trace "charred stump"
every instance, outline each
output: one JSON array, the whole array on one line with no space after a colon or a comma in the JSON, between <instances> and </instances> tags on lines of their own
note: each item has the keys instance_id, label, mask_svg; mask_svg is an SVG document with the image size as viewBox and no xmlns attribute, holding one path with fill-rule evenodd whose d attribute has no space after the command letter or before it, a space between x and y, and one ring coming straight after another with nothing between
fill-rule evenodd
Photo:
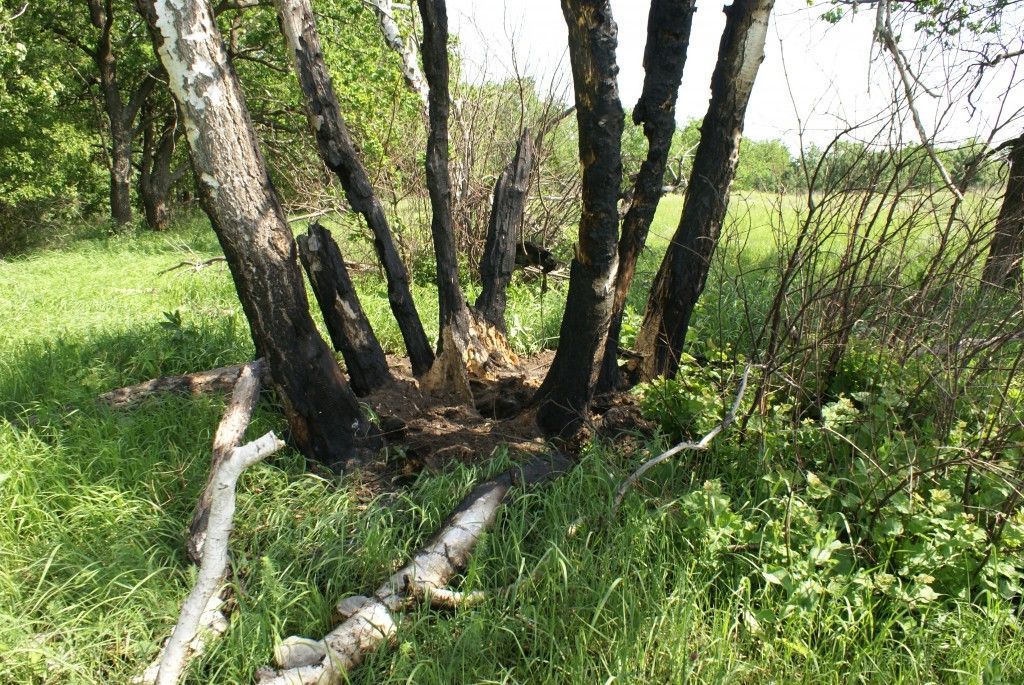
<instances>
[{"instance_id":1,"label":"charred stump","mask_svg":"<svg viewBox=\"0 0 1024 685\"><path fill-rule=\"evenodd\" d=\"M357 395L363 396L390 382L391 378L385 354L363 310L337 244L328 230L315 221L308 228L307 234L298 238L299 256L312 285L313 291L323 315L334 349L341 352L345 362L352 388Z\"/></svg>"},{"instance_id":2,"label":"charred stump","mask_svg":"<svg viewBox=\"0 0 1024 685\"><path fill-rule=\"evenodd\" d=\"M520 137L515 155L496 182L484 251L479 267L482 284L482 290L475 303L476 310L483 318L502 333L506 333L505 317L507 290L515 267L519 261L519 251L521 228L535 152L533 140L528 129L524 129Z\"/></svg>"}]
</instances>

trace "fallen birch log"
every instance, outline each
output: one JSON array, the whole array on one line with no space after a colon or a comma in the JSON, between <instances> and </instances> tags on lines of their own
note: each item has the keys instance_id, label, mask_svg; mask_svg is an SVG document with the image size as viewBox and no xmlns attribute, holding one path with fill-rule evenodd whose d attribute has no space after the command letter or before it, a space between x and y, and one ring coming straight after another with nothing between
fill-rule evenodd
<instances>
[{"instance_id":1,"label":"fallen birch log","mask_svg":"<svg viewBox=\"0 0 1024 685\"><path fill-rule=\"evenodd\" d=\"M220 636L227 630L228 622L222 610L224 586L228 571L228 544L234 516L237 481L245 469L279 450L284 444L271 432L243 446L238 446L250 421L259 396L261 363L257 361L242 366L228 406L215 434L210 476L193 518L187 547L190 557L198 561L200 568L196 581L181 610L178 621L170 637L156 658L145 671L131 682L147 685L172 685L177 683L188 659L204 650L209 639Z\"/></svg>"},{"instance_id":2,"label":"fallen birch log","mask_svg":"<svg viewBox=\"0 0 1024 685\"><path fill-rule=\"evenodd\" d=\"M434 606L448 608L480 602L485 596L481 593L462 593L446 588L451 579L466 566L481 537L493 524L500 506L513 485L527 485L557 476L568 470L569 460L559 455L538 458L521 467L513 468L497 478L479 485L463 499L435 537L403 567L395 573L370 596L354 596L345 598L337 605L336 612L344 621L321 640L291 637L283 641L274 652L277 668L265 667L256 674L260 685L332 685L343 682L347 673L359 665L369 653L395 640L401 612L418 599L426 598Z\"/></svg>"},{"instance_id":3,"label":"fallen birch log","mask_svg":"<svg viewBox=\"0 0 1024 685\"><path fill-rule=\"evenodd\" d=\"M239 377L243 364L238 364L205 371L182 375L160 377L135 385L120 388L101 394L97 400L115 409L122 409L136 404L156 394L172 393L198 395L215 392L226 392L232 390ZM261 360L257 360L257 371L261 381L266 373L266 367Z\"/></svg>"}]
</instances>

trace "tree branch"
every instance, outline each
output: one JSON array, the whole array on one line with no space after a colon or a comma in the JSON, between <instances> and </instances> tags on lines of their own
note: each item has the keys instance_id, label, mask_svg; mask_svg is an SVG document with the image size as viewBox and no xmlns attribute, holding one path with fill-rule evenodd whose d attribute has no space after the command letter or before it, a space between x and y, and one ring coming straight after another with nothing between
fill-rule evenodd
<instances>
[{"instance_id":1,"label":"tree branch","mask_svg":"<svg viewBox=\"0 0 1024 685\"><path fill-rule=\"evenodd\" d=\"M617 492L614 502L612 512L613 516L617 513L626 494L639 478L652 468L662 463L681 451L702 451L708 448L712 440L719 434L729 427L735 418L746 390L749 377L752 367L749 363L745 369L740 382L735 399L729 411L718 425L697 442L686 441L678 444L646 462L637 469L622 483Z\"/></svg>"}]
</instances>

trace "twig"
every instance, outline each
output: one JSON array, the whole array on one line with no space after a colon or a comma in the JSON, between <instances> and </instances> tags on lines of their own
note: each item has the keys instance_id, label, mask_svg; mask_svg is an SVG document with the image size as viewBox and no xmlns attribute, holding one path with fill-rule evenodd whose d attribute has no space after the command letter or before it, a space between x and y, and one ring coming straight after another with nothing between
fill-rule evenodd
<instances>
[{"instance_id":1,"label":"twig","mask_svg":"<svg viewBox=\"0 0 1024 685\"><path fill-rule=\"evenodd\" d=\"M752 365L748 364L743 373L735 399L729 411L718 425L697 442L688 441L682 442L646 462L637 469L622 483L617 492L614 502L612 512L613 516L617 513L626 494L636 481L652 468L662 463L678 453L685 450L702 451L707 449L713 439L730 425L734 420L747 387L748 380Z\"/></svg>"},{"instance_id":2,"label":"twig","mask_svg":"<svg viewBox=\"0 0 1024 685\"><path fill-rule=\"evenodd\" d=\"M202 261L188 262L190 261L183 261L176 265L160 271L156 275L162 275L184 267L191 267L196 273L218 262L225 262L226 258L222 256L219 257L215 257Z\"/></svg>"},{"instance_id":3,"label":"twig","mask_svg":"<svg viewBox=\"0 0 1024 685\"><path fill-rule=\"evenodd\" d=\"M909 63L898 47L892 32L890 17L889 0L881 0L878 5L875 32L876 38L892 56L901 80L908 106L916 129L929 157L939 172L944 184L958 200L963 200L963 193L953 180L949 172L937 154L930 138L925 129L914 99L912 78L928 92L931 93L917 78L910 69Z\"/></svg>"}]
</instances>

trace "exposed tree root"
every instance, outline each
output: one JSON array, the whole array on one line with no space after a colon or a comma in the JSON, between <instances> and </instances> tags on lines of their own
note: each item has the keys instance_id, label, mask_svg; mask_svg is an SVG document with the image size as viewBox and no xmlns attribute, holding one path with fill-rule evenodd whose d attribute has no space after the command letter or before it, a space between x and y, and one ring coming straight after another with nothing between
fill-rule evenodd
<instances>
[{"instance_id":1,"label":"exposed tree root","mask_svg":"<svg viewBox=\"0 0 1024 685\"><path fill-rule=\"evenodd\" d=\"M343 682L346 673L360 664L367 654L395 640L401 612L418 599L427 598L433 606L449 608L477 603L485 598L482 593L463 593L450 590L446 587L455 574L466 566L483 533L493 525L499 508L511 487L538 482L564 473L569 467L568 460L560 456L544 456L509 471L495 479L479 485L461 502L437 535L405 566L394 574L369 597L359 596L349 597L339 602L336 611L343 622L319 641L296 637L285 639L274 653L277 668L265 667L256 676L262 685L295 685L309 683L328 685Z\"/></svg>"}]
</instances>

